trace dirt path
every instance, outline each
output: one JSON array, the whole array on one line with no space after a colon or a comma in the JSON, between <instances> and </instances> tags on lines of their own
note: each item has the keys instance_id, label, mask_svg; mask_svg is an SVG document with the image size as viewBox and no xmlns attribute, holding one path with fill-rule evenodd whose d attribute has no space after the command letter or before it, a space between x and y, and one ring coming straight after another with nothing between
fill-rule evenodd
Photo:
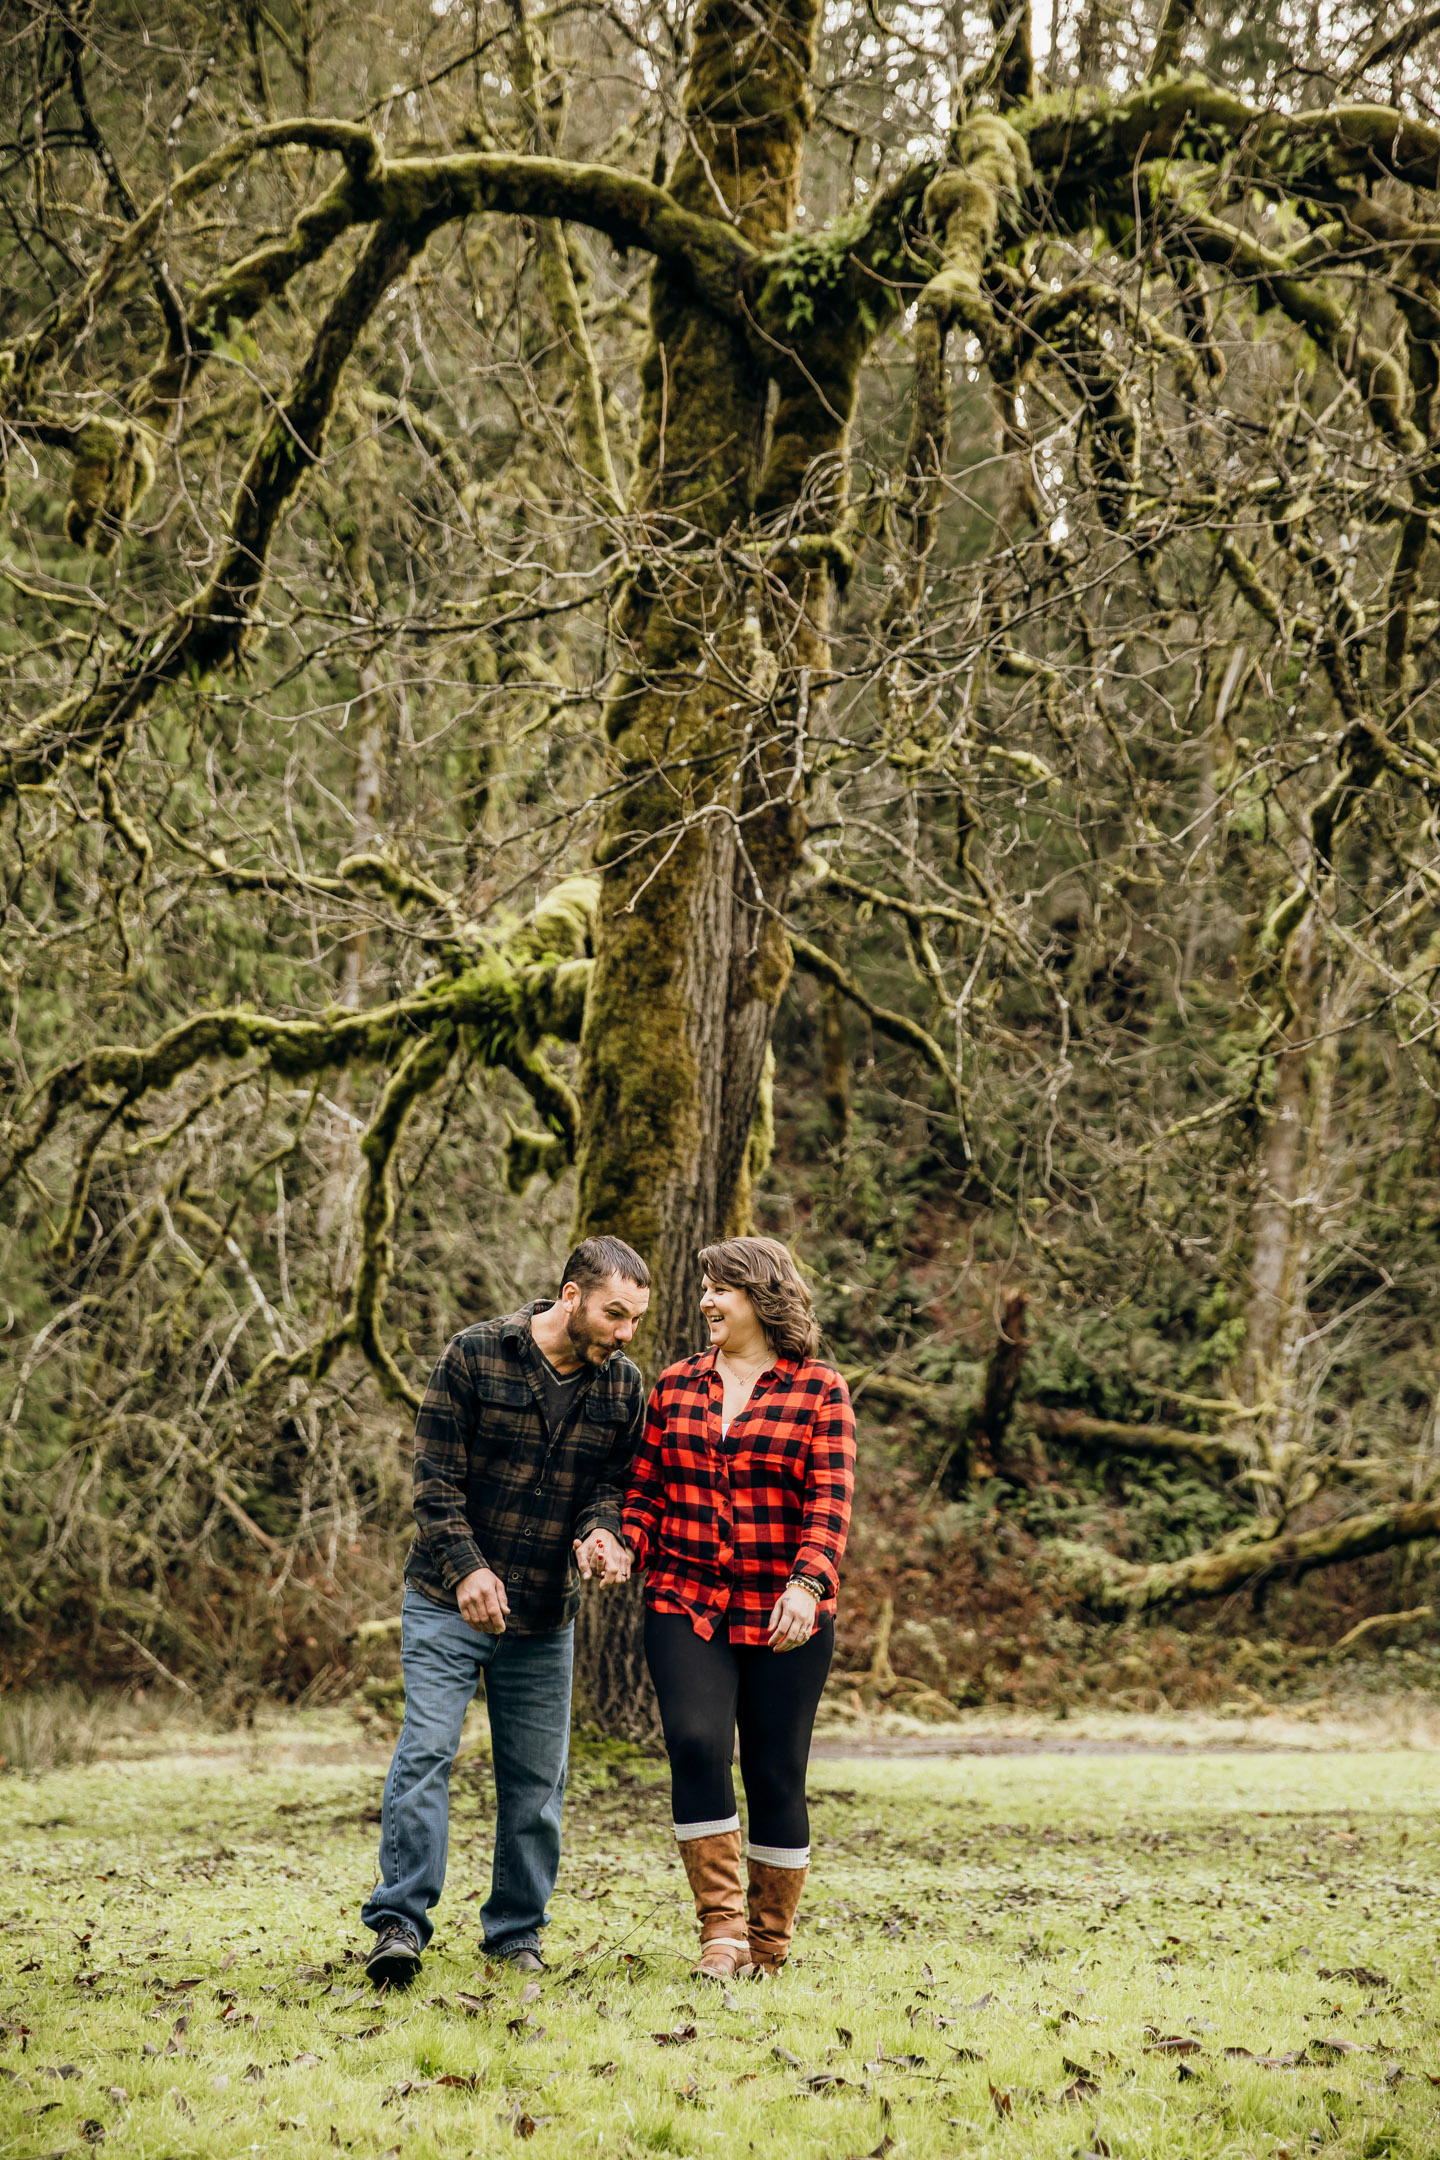
<instances>
[{"instance_id":1,"label":"dirt path","mask_svg":"<svg viewBox=\"0 0 1440 2160\"><path fill-rule=\"evenodd\" d=\"M810 1754L817 1759L875 1759L919 1757L1066 1756L1148 1756L1171 1757L1205 1754L1306 1753L1314 1749L1294 1740L1202 1738L1193 1742L1168 1742L1138 1739L1046 1738L1017 1735L970 1735L942 1733L933 1735L826 1736L815 1741Z\"/></svg>"}]
</instances>

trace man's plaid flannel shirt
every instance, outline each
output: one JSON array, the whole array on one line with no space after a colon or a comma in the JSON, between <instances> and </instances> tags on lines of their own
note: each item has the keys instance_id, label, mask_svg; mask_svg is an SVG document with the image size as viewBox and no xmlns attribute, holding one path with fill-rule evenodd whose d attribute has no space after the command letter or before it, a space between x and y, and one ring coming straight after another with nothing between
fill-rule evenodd
<instances>
[{"instance_id":1,"label":"man's plaid flannel shirt","mask_svg":"<svg viewBox=\"0 0 1440 2160\"><path fill-rule=\"evenodd\" d=\"M553 1301L539 1300L505 1317L476 1324L453 1338L437 1363L416 1421L413 1488L417 1535L406 1564L406 1582L442 1605L456 1607L455 1585L477 1568L489 1568L504 1580L509 1603L509 1629L519 1635L555 1631L573 1618L581 1598L571 1541L601 1527L620 1534L620 1505L641 1428L643 1385L637 1367L621 1352L582 1375L577 1400L559 1434L551 1440L542 1414L538 1359L529 1319Z\"/></svg>"},{"instance_id":2,"label":"man's plaid flannel shirt","mask_svg":"<svg viewBox=\"0 0 1440 2160\"><path fill-rule=\"evenodd\" d=\"M665 1370L651 1394L623 1510L623 1534L646 1578L646 1604L656 1612L685 1614L705 1640L725 1621L731 1643L764 1645L772 1609L793 1572L820 1580L829 1592L818 1610L832 1615L851 1511L855 1459L854 1420L847 1389L838 1372L814 1360L779 1358L759 1378L749 1401L721 1439L723 1384L711 1349Z\"/></svg>"}]
</instances>

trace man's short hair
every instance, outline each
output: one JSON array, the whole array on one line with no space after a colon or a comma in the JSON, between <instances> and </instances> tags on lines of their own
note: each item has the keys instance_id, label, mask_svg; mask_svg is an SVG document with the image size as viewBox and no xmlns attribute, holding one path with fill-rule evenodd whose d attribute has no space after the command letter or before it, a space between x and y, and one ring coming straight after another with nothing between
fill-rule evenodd
<instances>
[{"instance_id":1,"label":"man's short hair","mask_svg":"<svg viewBox=\"0 0 1440 2160\"><path fill-rule=\"evenodd\" d=\"M614 1274L644 1289L650 1286L650 1272L643 1258L628 1244L612 1236L599 1236L584 1240L571 1254L562 1273L560 1288L571 1282L578 1284L583 1299Z\"/></svg>"}]
</instances>

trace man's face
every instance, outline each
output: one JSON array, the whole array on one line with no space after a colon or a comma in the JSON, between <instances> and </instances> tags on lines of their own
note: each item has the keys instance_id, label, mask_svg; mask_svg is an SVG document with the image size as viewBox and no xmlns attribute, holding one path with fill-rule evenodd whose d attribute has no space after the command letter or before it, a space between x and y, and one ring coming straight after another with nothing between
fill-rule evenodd
<instances>
[{"instance_id":1,"label":"man's face","mask_svg":"<svg viewBox=\"0 0 1440 2160\"><path fill-rule=\"evenodd\" d=\"M583 1298L576 1284L567 1284L561 1294L563 1303L569 1308L567 1335L573 1352L584 1364L603 1365L615 1351L628 1345L649 1305L650 1291L614 1273Z\"/></svg>"}]
</instances>

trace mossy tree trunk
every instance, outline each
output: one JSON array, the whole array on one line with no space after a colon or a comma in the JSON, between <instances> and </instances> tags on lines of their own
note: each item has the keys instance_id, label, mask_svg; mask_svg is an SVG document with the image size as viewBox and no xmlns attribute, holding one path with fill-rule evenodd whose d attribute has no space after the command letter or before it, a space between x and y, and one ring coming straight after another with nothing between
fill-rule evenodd
<instances>
[{"instance_id":1,"label":"mossy tree trunk","mask_svg":"<svg viewBox=\"0 0 1440 2160\"><path fill-rule=\"evenodd\" d=\"M823 663L827 600L824 570L761 582L696 562L718 540L793 502L816 451L813 436L800 465L789 443L784 385L767 445L768 375L743 328L713 313L664 265L652 281L642 434L633 501L658 538L689 558L677 569L648 565L631 583L618 617L628 663L606 715L622 778L601 836L602 898L578 1089L586 1110L579 1160L578 1231L624 1234L649 1258L656 1286L643 1354L654 1371L695 1345L699 1283L694 1255L707 1240L749 1227L751 1134L759 1112L771 1024L791 963L779 916L799 854L803 820L795 778L812 674ZM769 247L794 224L817 11L812 0L778 0L760 17L730 0L711 0L698 16L686 95L688 138L668 184L674 198L701 215L722 209L751 244ZM832 414L818 443L823 453L841 432Z\"/></svg>"},{"instance_id":2,"label":"mossy tree trunk","mask_svg":"<svg viewBox=\"0 0 1440 2160\"><path fill-rule=\"evenodd\" d=\"M601 837L602 893L577 1092L586 1109L580 1144L577 1233L620 1233L648 1257L653 1277L652 1314L639 1349L649 1377L698 1343L699 1248L722 1234L747 1231L773 1019L791 964L780 920L804 831L796 783L812 673L824 663L829 581L824 569L757 586L689 563L674 574L648 567L632 582L618 617L629 664L606 715L622 778ZM767 430L770 378L743 329L705 309L690 286L661 265L652 280L640 455L632 499L661 539L691 555L795 500L815 452L815 437L800 451L784 387ZM705 216L722 207L750 242L766 248L794 225L817 12L812 0L776 0L760 17L730 0L710 0L697 17L686 99L688 137L668 184L677 201ZM659 1726L643 1657L639 1585L589 1598L576 1641L579 1710L614 1735L652 1740ZM840 428L826 413L818 447L834 447Z\"/></svg>"}]
</instances>

